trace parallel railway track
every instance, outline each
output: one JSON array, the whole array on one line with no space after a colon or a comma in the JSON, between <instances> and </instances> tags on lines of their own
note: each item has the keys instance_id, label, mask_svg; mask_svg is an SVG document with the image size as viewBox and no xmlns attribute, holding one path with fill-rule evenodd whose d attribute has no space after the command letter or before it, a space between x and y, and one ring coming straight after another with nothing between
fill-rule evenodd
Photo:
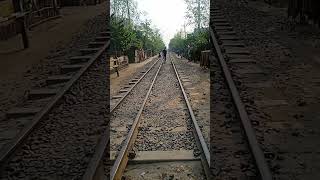
<instances>
[{"instance_id":1,"label":"parallel railway track","mask_svg":"<svg viewBox=\"0 0 320 180\"><path fill-rule=\"evenodd\" d=\"M40 89L34 89L29 92L27 101L23 107L13 108L7 112L7 118L12 122L19 118L24 118L28 120L28 122L22 130L9 142L1 148L0 157L0 164L4 164L5 162L23 142L37 127L39 123L51 110L57 103L73 85L89 68L89 67L105 53L110 44L110 31L101 32L99 37L96 37L94 41L88 44L88 48L80 49L82 56L75 56L70 58L69 62L65 65L61 66L60 75L49 76L46 81L46 86Z\"/></svg>"},{"instance_id":2,"label":"parallel railway track","mask_svg":"<svg viewBox=\"0 0 320 180\"><path fill-rule=\"evenodd\" d=\"M107 148L110 142L110 135L109 131L110 125L110 120L108 126L100 139L99 143L96 148L95 153L83 177L83 180L98 179L103 176L104 173L102 168L103 164L103 159L108 151L108 149ZM129 95L132 91L145 77L159 62L159 58L153 62L150 62L153 64L145 70L143 71L129 82L128 86L126 86L121 90L120 91L120 95L115 98L110 100L110 114L112 114L119 106Z\"/></svg>"},{"instance_id":3,"label":"parallel railway track","mask_svg":"<svg viewBox=\"0 0 320 180\"><path fill-rule=\"evenodd\" d=\"M237 68L241 69L242 67L243 71L234 71L237 75L241 75L245 74L248 78L255 78L254 74L255 75L263 75L263 73L255 69L259 69L254 65L253 59L248 58L249 52L245 49L244 45L236 35L233 29L225 18L223 14L219 9L215 8L211 8L210 29L210 37L213 44L214 49L214 53L218 61L226 83L228 87L231 94L234 105L237 111L237 115L241 121L241 124L244 130L245 136L253 158L261 179L266 180L272 180L272 175L266 160L263 152L257 139L254 129L252 125L245 107L242 101L238 90L233 78L233 74L231 72L230 67L227 62L234 64L237 64L233 70L237 70ZM214 57L210 56L212 62Z\"/></svg>"},{"instance_id":4,"label":"parallel railway track","mask_svg":"<svg viewBox=\"0 0 320 180\"><path fill-rule=\"evenodd\" d=\"M127 133L125 138L121 144L120 151L117 152L115 156L115 160L108 161L114 163L111 165L105 162L109 160L109 155L106 150L110 142L109 134L110 133L106 132L100 142L99 146L97 146L95 155L88 167L87 171L83 178L87 180L92 179L108 179L105 171L109 168L110 172L110 179L120 179L124 176L124 172L128 165L128 163L131 164L132 158L133 148L135 149L137 137L141 125L141 119L145 110L147 102L150 101L150 94L152 94L152 89L155 88L154 85L157 81L158 75L162 68L162 62L156 66L155 65L160 62L156 61L145 73L149 72L152 67L158 67L152 78L152 82L148 84L148 89L143 101L139 106L139 112L135 115L135 119L130 126L129 132ZM210 179L210 172L209 168L210 160L209 150L205 142L190 105L189 101L182 85L177 69L172 61L172 74L170 75L175 77L179 85L180 92L183 97L183 103L188 110L188 117L190 117L190 127L192 127L193 139L195 139L196 148L199 152L200 156L200 159L192 159L201 162L206 179ZM110 110L112 114L119 105L130 92L128 90L125 95L120 98ZM142 163L163 162L170 162L174 161L168 157L164 159L150 160L143 160ZM136 84L144 77L144 75L140 78L135 78ZM195 140L186 140L191 142Z\"/></svg>"},{"instance_id":5,"label":"parallel railway track","mask_svg":"<svg viewBox=\"0 0 320 180\"><path fill-rule=\"evenodd\" d=\"M146 104L149 99L153 89L158 77L157 77L162 67L162 64L158 69L155 75L142 104L136 117L126 138L124 143L122 143L121 150L116 154L116 158L114 163L111 169L110 179L120 179L124 176L124 172L130 161L133 157L130 157L130 152L132 153L133 148L140 148L134 146L139 146L140 143L136 145L137 136L140 132L139 131L142 121L143 116L147 116L148 115L143 115L146 110ZM187 116L191 117L191 122L189 122L192 126L193 137L195 140L196 147L199 151L200 159L206 179L210 179L210 172L209 168L210 160L210 155L209 150L204 140L201 132L192 110L191 106L182 84L178 73L173 61L171 61L174 75L179 83L179 87L183 96L183 100L188 110L188 114ZM148 163L148 161L155 162L173 162L177 160L172 160L168 157L161 157L165 159L158 159L156 158L152 160L142 160L141 164ZM140 158L144 155L142 154L150 151L141 151ZM147 119L145 123L153 123L148 121ZM146 140L143 136L140 140ZM190 139L189 142L194 140ZM155 118L160 118L159 116ZM134 153L139 153L138 151Z\"/></svg>"},{"instance_id":6,"label":"parallel railway track","mask_svg":"<svg viewBox=\"0 0 320 180\"><path fill-rule=\"evenodd\" d=\"M5 164L28 136L37 129L38 124L50 111L79 78L83 75L92 64L104 54L110 44L109 40L110 36L110 32L102 32L100 37L97 37L94 42L89 43L88 48L80 50L82 55L70 59L70 64L61 67L61 75L49 77L46 81L48 86L43 89L39 89L31 91L28 97L31 102L26 103L27 105L32 104L36 104L37 108L29 108L25 107L18 109L14 109L8 112L8 118L27 117L32 121L9 143L1 149L0 160L0 164ZM231 93L232 97L243 127L249 147L253 157L261 179L266 180L272 180L272 175L259 144L247 113L240 96L225 58L226 53L229 57L233 57L233 63L245 63L249 62L246 58L248 52L243 49L244 45L239 41L231 27L218 9L211 9L212 21L210 25L210 36L214 46L214 50ZM163 66L160 60L156 60L151 66L129 82L129 85L120 90L120 96L116 96L111 100L110 113L114 113L127 98L134 89L145 77L151 70L156 71L141 104L133 122L130 127L125 139L121 144L120 151L118 151L110 172L110 178L118 180L124 176L125 170L130 162L135 157L130 157L134 151L142 116L160 72ZM200 153L198 153L206 179L211 179L210 164L210 152L205 142L185 91L180 79L179 73L176 68L173 61L171 61L172 68L182 94L184 104L187 108L188 115L192 128L192 132L195 145L194 149ZM110 145L110 137L109 130L107 127L106 130L102 135L84 175L82 178L86 180L99 179L105 178L105 160L109 158L107 147Z\"/></svg>"}]
</instances>

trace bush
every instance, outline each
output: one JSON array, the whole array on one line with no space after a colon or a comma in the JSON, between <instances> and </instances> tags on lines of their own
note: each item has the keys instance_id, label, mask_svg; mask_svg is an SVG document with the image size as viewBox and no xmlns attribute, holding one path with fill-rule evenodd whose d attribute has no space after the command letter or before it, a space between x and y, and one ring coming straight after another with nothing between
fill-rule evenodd
<instances>
[{"instance_id":1,"label":"bush","mask_svg":"<svg viewBox=\"0 0 320 180\"><path fill-rule=\"evenodd\" d=\"M188 59L194 61L200 61L201 53L201 51L206 50L209 48L209 34L207 29L203 28L199 30L195 30L195 31L189 34L188 34L186 38L182 38L181 33L176 34L173 39L170 40L169 47L170 51L172 51L183 56Z\"/></svg>"}]
</instances>

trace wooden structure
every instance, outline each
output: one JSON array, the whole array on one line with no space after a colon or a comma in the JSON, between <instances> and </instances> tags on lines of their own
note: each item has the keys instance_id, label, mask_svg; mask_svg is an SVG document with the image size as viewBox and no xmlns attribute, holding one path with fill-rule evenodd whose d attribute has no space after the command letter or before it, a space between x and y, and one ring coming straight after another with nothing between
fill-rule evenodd
<instances>
[{"instance_id":1,"label":"wooden structure","mask_svg":"<svg viewBox=\"0 0 320 180\"><path fill-rule=\"evenodd\" d=\"M201 51L200 66L201 67L205 68L209 68L210 66L209 57L211 50L204 50L206 51Z\"/></svg>"},{"instance_id":2,"label":"wooden structure","mask_svg":"<svg viewBox=\"0 0 320 180\"><path fill-rule=\"evenodd\" d=\"M129 64L129 60L127 56L123 56L119 57L111 57L110 60L110 74L114 73L122 69L127 67Z\"/></svg>"},{"instance_id":3,"label":"wooden structure","mask_svg":"<svg viewBox=\"0 0 320 180\"><path fill-rule=\"evenodd\" d=\"M22 34L23 43L25 48L29 48L29 42L27 34L27 29L52 19L55 18L60 17L59 14L58 5L56 0L28 0L30 1L24 0L12 0L13 13L9 14L3 15L0 20L0 40L6 40L10 38L19 34Z\"/></svg>"},{"instance_id":4,"label":"wooden structure","mask_svg":"<svg viewBox=\"0 0 320 180\"><path fill-rule=\"evenodd\" d=\"M148 58L153 56L153 54L152 50L146 50L145 53L145 58Z\"/></svg>"},{"instance_id":5,"label":"wooden structure","mask_svg":"<svg viewBox=\"0 0 320 180\"><path fill-rule=\"evenodd\" d=\"M101 3L105 1L106 0L59 0L59 4L62 6L75 6L90 5L96 5Z\"/></svg>"},{"instance_id":6,"label":"wooden structure","mask_svg":"<svg viewBox=\"0 0 320 180\"><path fill-rule=\"evenodd\" d=\"M2 40L6 40L10 38L19 34L23 35L22 36L22 40L24 45L24 48L28 48L29 46L29 41L27 33L27 28L24 14L15 14L15 15L0 22L0 41Z\"/></svg>"},{"instance_id":7,"label":"wooden structure","mask_svg":"<svg viewBox=\"0 0 320 180\"><path fill-rule=\"evenodd\" d=\"M144 50L142 49L138 50L135 50L135 60L136 64L137 62L141 62L145 60L146 59Z\"/></svg>"}]
</instances>

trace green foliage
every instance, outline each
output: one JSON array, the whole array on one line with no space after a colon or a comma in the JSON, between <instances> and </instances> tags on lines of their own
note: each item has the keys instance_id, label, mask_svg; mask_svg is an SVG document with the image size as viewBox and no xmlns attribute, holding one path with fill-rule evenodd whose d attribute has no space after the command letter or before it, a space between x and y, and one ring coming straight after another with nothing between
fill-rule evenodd
<instances>
[{"instance_id":1,"label":"green foliage","mask_svg":"<svg viewBox=\"0 0 320 180\"><path fill-rule=\"evenodd\" d=\"M151 26L151 20L146 20L145 22L141 22L140 17L140 12L136 9L137 5L136 1L132 0L113 0L111 5L111 9L113 13L110 24L112 36L111 41L111 51L121 51L127 53L132 49L139 49L150 50L154 52L158 52L165 47L164 43L158 29Z\"/></svg>"},{"instance_id":2,"label":"green foliage","mask_svg":"<svg viewBox=\"0 0 320 180\"><path fill-rule=\"evenodd\" d=\"M188 20L188 24L192 24L193 25L198 29L200 29L204 27L208 27L209 23L209 11L210 5L209 0L185 0L185 1L187 5L186 17Z\"/></svg>"},{"instance_id":3,"label":"green foliage","mask_svg":"<svg viewBox=\"0 0 320 180\"><path fill-rule=\"evenodd\" d=\"M181 35L181 33L177 33L174 37L174 38L170 40L169 45L169 49L174 52L181 54L184 53L187 48L186 39L183 39Z\"/></svg>"},{"instance_id":4,"label":"green foliage","mask_svg":"<svg viewBox=\"0 0 320 180\"><path fill-rule=\"evenodd\" d=\"M140 17L141 11L140 13L137 7L137 2L134 0L111 0L111 7L110 5L111 14L114 14L115 18L126 19L130 19L130 21L132 21L136 22L140 21Z\"/></svg>"},{"instance_id":5,"label":"green foliage","mask_svg":"<svg viewBox=\"0 0 320 180\"><path fill-rule=\"evenodd\" d=\"M201 55L201 51L208 49L209 49L209 37L208 30L206 29L199 29L201 30L196 30L192 33L188 34L186 38L183 38L180 33L177 33L174 37L174 38L170 40L169 47L170 51L172 51L182 55L186 57L187 59L195 61L199 61Z\"/></svg>"},{"instance_id":6,"label":"green foliage","mask_svg":"<svg viewBox=\"0 0 320 180\"><path fill-rule=\"evenodd\" d=\"M195 61L199 60L201 56L201 51L208 50L210 45L209 40L208 28L209 24L209 0L185 0L187 6L186 17L189 21L188 24L194 25L194 31L185 37L181 36L181 32L176 34L173 39L170 40L169 47L170 50L175 52L186 57L187 59Z\"/></svg>"}]
</instances>

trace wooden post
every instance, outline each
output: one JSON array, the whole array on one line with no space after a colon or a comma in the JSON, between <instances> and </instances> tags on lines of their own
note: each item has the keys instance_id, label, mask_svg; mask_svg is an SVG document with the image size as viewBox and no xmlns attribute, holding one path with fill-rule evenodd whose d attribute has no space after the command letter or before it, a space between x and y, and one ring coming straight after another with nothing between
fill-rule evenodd
<instances>
[{"instance_id":1,"label":"wooden post","mask_svg":"<svg viewBox=\"0 0 320 180\"><path fill-rule=\"evenodd\" d=\"M25 49L29 48L29 40L27 31L26 22L26 18L25 14L23 14L19 16L18 15L17 20L20 25L22 37L24 48Z\"/></svg>"},{"instance_id":2,"label":"wooden post","mask_svg":"<svg viewBox=\"0 0 320 180\"><path fill-rule=\"evenodd\" d=\"M58 9L57 8L57 0L53 0L53 1L54 15L58 15L59 13Z\"/></svg>"},{"instance_id":3,"label":"wooden post","mask_svg":"<svg viewBox=\"0 0 320 180\"><path fill-rule=\"evenodd\" d=\"M201 67L205 68L209 68L210 64L209 60L209 56L211 51L209 50L204 50L206 51L201 51L200 66Z\"/></svg>"},{"instance_id":4,"label":"wooden post","mask_svg":"<svg viewBox=\"0 0 320 180\"><path fill-rule=\"evenodd\" d=\"M119 77L119 71L118 66L119 68L119 63L118 56L117 58L114 62L114 67L117 74L117 77Z\"/></svg>"},{"instance_id":5,"label":"wooden post","mask_svg":"<svg viewBox=\"0 0 320 180\"><path fill-rule=\"evenodd\" d=\"M24 20L24 19L23 17L22 26L22 33L21 31L24 47L25 49L29 48L29 40L27 32L26 24Z\"/></svg>"}]
</instances>

